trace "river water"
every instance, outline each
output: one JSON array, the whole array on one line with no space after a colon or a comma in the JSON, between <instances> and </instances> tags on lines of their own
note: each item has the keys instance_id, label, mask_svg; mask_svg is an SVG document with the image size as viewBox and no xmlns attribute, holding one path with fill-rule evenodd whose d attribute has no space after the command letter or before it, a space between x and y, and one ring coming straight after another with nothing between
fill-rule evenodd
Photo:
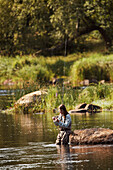
<instances>
[{"instance_id":1,"label":"river water","mask_svg":"<svg viewBox=\"0 0 113 170\"><path fill-rule=\"evenodd\" d=\"M55 143L56 137L59 130L55 126L52 121L53 113L37 114L32 115L22 114L4 114L0 113L0 170L13 170L36 169L40 170L45 169L52 170L50 169L61 170L113 170L113 145L100 145L86 146L88 145L82 146L56 146ZM100 112L102 113L89 114L85 114L71 115L72 119L72 130L77 129L100 127L113 129L113 112Z\"/></svg>"}]
</instances>

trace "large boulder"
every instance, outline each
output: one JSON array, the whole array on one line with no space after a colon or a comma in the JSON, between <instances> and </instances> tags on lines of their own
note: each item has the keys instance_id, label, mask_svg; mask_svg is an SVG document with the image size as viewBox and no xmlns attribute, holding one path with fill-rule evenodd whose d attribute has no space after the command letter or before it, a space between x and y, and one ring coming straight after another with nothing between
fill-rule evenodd
<instances>
[{"instance_id":1,"label":"large boulder","mask_svg":"<svg viewBox=\"0 0 113 170\"><path fill-rule=\"evenodd\" d=\"M25 112L28 112L28 109L34 106L35 103L38 102L36 103L40 102L42 96L48 93L44 91L34 91L36 92L32 92L30 93L25 95L18 100L14 105L15 109L18 110L19 108L23 108L21 109Z\"/></svg>"},{"instance_id":2,"label":"large boulder","mask_svg":"<svg viewBox=\"0 0 113 170\"><path fill-rule=\"evenodd\" d=\"M70 140L70 144L79 145L84 145L88 144L86 145L102 144L113 144L113 130L109 129L101 128L93 128L89 129L75 130L74 131L70 136L69 139Z\"/></svg>"},{"instance_id":3,"label":"large boulder","mask_svg":"<svg viewBox=\"0 0 113 170\"><path fill-rule=\"evenodd\" d=\"M90 113L95 112L102 111L102 108L99 106L92 104L83 103L77 106L76 107L74 110L70 110L69 112L70 114L75 113L84 113L89 112Z\"/></svg>"}]
</instances>

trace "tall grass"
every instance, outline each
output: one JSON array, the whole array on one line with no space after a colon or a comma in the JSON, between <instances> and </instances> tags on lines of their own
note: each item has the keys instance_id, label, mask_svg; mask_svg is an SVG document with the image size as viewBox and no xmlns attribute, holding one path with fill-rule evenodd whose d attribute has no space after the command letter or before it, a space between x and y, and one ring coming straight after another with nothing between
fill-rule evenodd
<instances>
[{"instance_id":1,"label":"tall grass","mask_svg":"<svg viewBox=\"0 0 113 170\"><path fill-rule=\"evenodd\" d=\"M58 107L62 103L64 103L68 109L72 109L78 104L84 102L90 103L102 100L106 100L113 101L113 90L112 85L104 85L90 86L83 90L76 90L71 87L84 79L95 79L99 81L103 79L107 81L113 81L113 55L107 55L105 56L101 54L82 53L84 54L75 54L65 57L62 56L58 57L47 57L45 58L41 56L40 57L26 56L20 57L19 55L15 58L9 58L5 57L0 58L0 77L2 83L6 79L10 79L20 82L20 85L14 88L21 89L15 92L15 97L14 101L18 100L22 96L26 94L36 90L40 90L42 87L47 89L48 93L45 97L43 97L40 104L36 102L35 109L42 109L51 110ZM66 76L68 80L70 78L71 83L68 87L58 86L48 86L47 82L49 82L56 73L58 77ZM109 108L113 108L111 104L109 104Z\"/></svg>"},{"instance_id":2,"label":"tall grass","mask_svg":"<svg viewBox=\"0 0 113 170\"><path fill-rule=\"evenodd\" d=\"M102 80L109 81L113 81L113 55L105 56L104 56L100 54L95 54L93 55L92 55L88 58L83 58L79 60L74 63L71 69L70 75L71 79L70 79L71 81L74 85L79 83L81 81L85 79L90 79L88 80L95 79L99 81Z\"/></svg>"},{"instance_id":3,"label":"tall grass","mask_svg":"<svg viewBox=\"0 0 113 170\"><path fill-rule=\"evenodd\" d=\"M75 107L78 102L78 97L79 93L78 90L76 90L70 87L71 88L66 88L65 86L64 90L62 86L54 86L56 87L52 87L48 88L48 94L45 96L46 110L52 110L56 108L58 108L58 106L62 103L66 105L67 109L71 109Z\"/></svg>"},{"instance_id":4,"label":"tall grass","mask_svg":"<svg viewBox=\"0 0 113 170\"><path fill-rule=\"evenodd\" d=\"M113 55L109 55L103 56L105 55L94 53L96 54L88 53L80 53L76 54L70 55L66 57L61 56L57 57L46 57L46 58L42 56L38 57L28 56L16 56L15 58L1 57L0 58L0 77L1 83L5 81L4 80L8 79L12 79L14 81L26 81L26 80L31 81L38 82L36 81L42 82L40 81L49 82L55 74L56 76L61 77L65 76L69 79L70 76L70 80L73 84L74 85L81 81L85 79L94 79L101 80L103 79L107 81L113 81Z\"/></svg>"},{"instance_id":5,"label":"tall grass","mask_svg":"<svg viewBox=\"0 0 113 170\"><path fill-rule=\"evenodd\" d=\"M65 87L63 91L62 87L52 87L48 89L48 93L45 97L45 106L46 111L51 110L51 112L54 108L58 108L58 107L61 103L65 104L68 110L73 109L75 109L76 106L81 103L93 103L98 105L102 107L102 108L106 108L113 109L113 89L113 85L111 84L107 84L103 85L99 84L100 85L86 87L85 89L79 89L79 90L71 88L72 87L68 88ZM100 101L109 101L108 103L106 102L100 103Z\"/></svg>"},{"instance_id":6,"label":"tall grass","mask_svg":"<svg viewBox=\"0 0 113 170\"><path fill-rule=\"evenodd\" d=\"M71 87L63 86L57 86L59 85L53 86L46 86L45 88L35 84L36 85L31 84L27 84L27 81L23 86L21 90L19 89L18 88L15 92L14 100L13 98L12 105L16 101L21 97L26 94L32 92L30 91L34 91L42 89L46 89L47 93L46 95L41 96L40 101L38 99L33 105L32 111L30 112L37 112L41 111L52 112L56 107L56 110L61 103L62 103L66 105L66 107L68 110L75 109L76 106L81 103L91 103L96 104L100 106L104 109L113 109L113 84L105 84L103 85L99 84L95 86L91 86L87 87L84 89L74 89L70 86ZM11 106L11 101L9 105L6 106Z\"/></svg>"},{"instance_id":7,"label":"tall grass","mask_svg":"<svg viewBox=\"0 0 113 170\"><path fill-rule=\"evenodd\" d=\"M42 81L46 82L50 80L53 75L52 71L47 67L47 63L45 58L43 57L36 58L35 56L34 58L31 56L24 56L22 57L18 56L15 58L10 58L4 57L6 58L0 58L0 70L1 84L4 80L8 79L12 79L12 80L17 82L18 81L23 81L23 82L27 80L28 81L33 81L35 82L40 81L38 82Z\"/></svg>"},{"instance_id":8,"label":"tall grass","mask_svg":"<svg viewBox=\"0 0 113 170\"><path fill-rule=\"evenodd\" d=\"M54 75L58 75L56 76L60 77L64 76L68 76L70 71L70 68L74 61L75 61L79 58L83 57L83 55L79 54L80 55L75 54L65 57L61 56L58 57L56 56L50 57L45 57L41 56L35 57L30 55L28 56L17 56L14 58L4 57L0 57L0 75L1 83L5 81L4 80L8 79L12 79L14 81L23 81L23 82L27 80L29 81L33 80L31 81L37 82L37 80L44 81L49 81Z\"/></svg>"}]
</instances>

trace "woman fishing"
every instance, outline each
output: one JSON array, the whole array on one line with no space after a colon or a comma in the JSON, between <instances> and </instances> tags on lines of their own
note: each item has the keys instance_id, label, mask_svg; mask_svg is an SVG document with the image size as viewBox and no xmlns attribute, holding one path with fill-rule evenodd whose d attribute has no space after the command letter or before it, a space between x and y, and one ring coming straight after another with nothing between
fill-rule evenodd
<instances>
[{"instance_id":1,"label":"woman fishing","mask_svg":"<svg viewBox=\"0 0 113 170\"><path fill-rule=\"evenodd\" d=\"M71 132L71 117L69 113L67 111L65 105L61 104L59 107L60 114L58 115L60 116L54 117L53 116L53 121L56 126L59 126L60 130L59 134L57 136L56 145L62 145L60 144L67 145L69 142L69 136Z\"/></svg>"}]
</instances>

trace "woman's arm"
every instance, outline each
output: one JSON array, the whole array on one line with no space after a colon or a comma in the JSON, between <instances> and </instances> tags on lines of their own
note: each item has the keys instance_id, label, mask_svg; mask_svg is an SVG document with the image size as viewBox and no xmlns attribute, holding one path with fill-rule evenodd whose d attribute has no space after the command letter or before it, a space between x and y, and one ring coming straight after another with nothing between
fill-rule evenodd
<instances>
[{"instance_id":1,"label":"woman's arm","mask_svg":"<svg viewBox=\"0 0 113 170\"><path fill-rule=\"evenodd\" d=\"M66 116L66 119L64 124L62 121L57 122L59 123L58 126L62 128L69 128L71 125L71 118L69 114Z\"/></svg>"}]
</instances>

